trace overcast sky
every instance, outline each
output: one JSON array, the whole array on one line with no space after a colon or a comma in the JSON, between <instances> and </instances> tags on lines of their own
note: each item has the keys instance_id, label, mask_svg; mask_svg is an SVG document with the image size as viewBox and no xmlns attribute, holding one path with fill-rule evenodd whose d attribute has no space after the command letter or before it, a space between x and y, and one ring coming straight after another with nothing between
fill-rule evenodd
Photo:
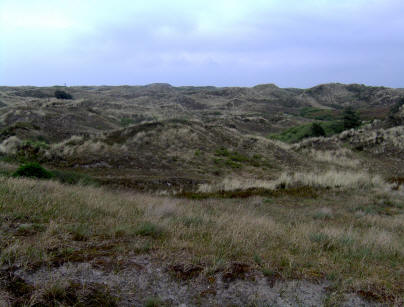
<instances>
[{"instance_id":1,"label":"overcast sky","mask_svg":"<svg viewBox=\"0 0 404 307\"><path fill-rule=\"evenodd\" d=\"M322 83L335 82L404 87L404 0L170 0L0 0L0 85L94 85L145 84L159 82L182 85L250 86L262 83L274 83L282 87L309 87Z\"/></svg>"}]
</instances>

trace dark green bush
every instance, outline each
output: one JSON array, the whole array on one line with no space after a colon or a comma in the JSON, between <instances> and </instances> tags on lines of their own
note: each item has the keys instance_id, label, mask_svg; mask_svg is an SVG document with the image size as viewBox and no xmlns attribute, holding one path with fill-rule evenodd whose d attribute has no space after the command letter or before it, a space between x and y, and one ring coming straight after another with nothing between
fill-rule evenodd
<instances>
[{"instance_id":1,"label":"dark green bush","mask_svg":"<svg viewBox=\"0 0 404 307\"><path fill-rule=\"evenodd\" d=\"M15 177L28 177L32 178L49 179L52 177L52 173L48 171L39 164L35 162L32 162L21 165L13 175Z\"/></svg>"},{"instance_id":2,"label":"dark green bush","mask_svg":"<svg viewBox=\"0 0 404 307\"><path fill-rule=\"evenodd\" d=\"M361 125L361 121L357 113L351 107L347 107L344 111L343 119L344 123L344 128L345 130L359 127Z\"/></svg>"},{"instance_id":3,"label":"dark green bush","mask_svg":"<svg viewBox=\"0 0 404 307\"><path fill-rule=\"evenodd\" d=\"M222 147L218 149L217 149L215 153L216 156L221 156L225 157L230 156L231 153L226 149L226 148Z\"/></svg>"},{"instance_id":4,"label":"dark green bush","mask_svg":"<svg viewBox=\"0 0 404 307\"><path fill-rule=\"evenodd\" d=\"M71 94L64 92L66 91L57 90L56 92L55 90L55 94L54 92L56 98L59 99L73 99L72 95L69 95Z\"/></svg>"},{"instance_id":5,"label":"dark green bush","mask_svg":"<svg viewBox=\"0 0 404 307\"><path fill-rule=\"evenodd\" d=\"M402 116L401 118L398 114L400 110L400 109L404 104L404 97L403 97L396 103L391 107L387 118L388 123L392 124L393 125L401 125L403 121Z\"/></svg>"},{"instance_id":6,"label":"dark green bush","mask_svg":"<svg viewBox=\"0 0 404 307\"><path fill-rule=\"evenodd\" d=\"M395 113L399 112L400 108L404 105L404 97L402 98L390 108L390 115L394 115Z\"/></svg>"},{"instance_id":7,"label":"dark green bush","mask_svg":"<svg viewBox=\"0 0 404 307\"><path fill-rule=\"evenodd\" d=\"M324 130L321 125L317 123L313 123L311 127L311 132L312 136L316 137L325 136L326 136L326 134Z\"/></svg>"}]
</instances>

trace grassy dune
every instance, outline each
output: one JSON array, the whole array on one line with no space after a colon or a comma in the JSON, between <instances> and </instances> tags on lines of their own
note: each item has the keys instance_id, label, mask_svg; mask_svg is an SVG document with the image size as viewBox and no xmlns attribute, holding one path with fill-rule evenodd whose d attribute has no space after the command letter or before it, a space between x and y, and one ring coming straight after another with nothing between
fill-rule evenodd
<instances>
[{"instance_id":1,"label":"grassy dune","mask_svg":"<svg viewBox=\"0 0 404 307\"><path fill-rule=\"evenodd\" d=\"M320 282L324 280L331 281L330 298L336 300L344 292L356 292L366 297L389 303L400 303L404 295L404 278L402 265L404 261L404 208L400 191L394 192L376 182L372 185L355 185L329 189L312 185L310 180L306 182L316 196L312 197L290 193L287 185L283 193L268 197L254 197L246 199L218 199L192 200L114 191L96 187L73 185L63 185L56 182L0 177L0 181L1 263L7 266L19 265L28 269L46 265L52 266L67 262L85 262L99 256L109 257L115 262L130 255L148 253L160 257L163 267L169 263L191 263L201 265L206 276L235 261L245 263L268 276L281 279L306 279Z\"/></svg>"}]
</instances>

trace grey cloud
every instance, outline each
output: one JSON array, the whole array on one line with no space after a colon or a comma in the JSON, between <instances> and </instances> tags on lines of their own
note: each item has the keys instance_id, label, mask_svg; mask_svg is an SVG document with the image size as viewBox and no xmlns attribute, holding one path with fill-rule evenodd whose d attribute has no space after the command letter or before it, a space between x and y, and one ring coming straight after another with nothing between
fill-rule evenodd
<instances>
[{"instance_id":1,"label":"grey cloud","mask_svg":"<svg viewBox=\"0 0 404 307\"><path fill-rule=\"evenodd\" d=\"M69 47L55 52L45 58L35 54L42 64L42 74L34 78L35 63L25 64L26 78L31 83L52 83L58 80L57 74L63 71L63 79L69 79L72 84L141 84L153 82L166 82L174 84L249 85L266 82L273 82L283 86L306 87L325 82L354 82L397 87L403 87L401 73L397 67L404 67L402 52L404 48L404 37L402 33L404 26L404 5L398 1L372 1L350 10L333 6L314 9L308 5L296 10L284 8L280 10L269 8L246 15L236 23L222 24L212 32L200 31L197 15L181 14L178 7L167 15L160 11L155 14L148 14L103 22L91 32L77 37L69 42ZM11 79L18 83L19 77L15 75ZM8 78L1 78L3 84Z\"/></svg>"}]
</instances>

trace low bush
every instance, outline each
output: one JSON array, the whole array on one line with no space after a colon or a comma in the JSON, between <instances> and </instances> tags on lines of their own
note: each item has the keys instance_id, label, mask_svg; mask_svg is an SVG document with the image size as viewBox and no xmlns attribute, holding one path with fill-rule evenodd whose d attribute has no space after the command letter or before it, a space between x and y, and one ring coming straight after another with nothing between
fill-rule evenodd
<instances>
[{"instance_id":1,"label":"low bush","mask_svg":"<svg viewBox=\"0 0 404 307\"><path fill-rule=\"evenodd\" d=\"M321 125L317 123L313 123L311 127L311 134L316 137L325 136L326 136L326 134L324 130L321 126Z\"/></svg>"},{"instance_id":2,"label":"low bush","mask_svg":"<svg viewBox=\"0 0 404 307\"><path fill-rule=\"evenodd\" d=\"M64 92L66 91L56 90L54 94L57 99L66 99L68 100L73 99L72 95L68 93Z\"/></svg>"},{"instance_id":3,"label":"low bush","mask_svg":"<svg viewBox=\"0 0 404 307\"><path fill-rule=\"evenodd\" d=\"M344 111L343 117L344 125L344 130L355 128L359 127L361 125L361 121L357 112L352 109L351 107L347 107Z\"/></svg>"},{"instance_id":4,"label":"low bush","mask_svg":"<svg viewBox=\"0 0 404 307\"><path fill-rule=\"evenodd\" d=\"M393 125L398 125L402 124L403 121L402 116L399 115L400 108L404 105L404 97L403 97L395 104L390 108L389 113L387 119L388 123L392 124Z\"/></svg>"},{"instance_id":5,"label":"low bush","mask_svg":"<svg viewBox=\"0 0 404 307\"><path fill-rule=\"evenodd\" d=\"M121 126L126 127L130 126L131 125L135 124L135 120L134 120L130 118L124 117L126 118L121 118L120 122Z\"/></svg>"},{"instance_id":6,"label":"low bush","mask_svg":"<svg viewBox=\"0 0 404 307\"><path fill-rule=\"evenodd\" d=\"M52 173L47 170L44 168L39 164L35 162L32 162L21 165L13 174L14 177L26 177L44 179L48 179L52 178Z\"/></svg>"},{"instance_id":7,"label":"low bush","mask_svg":"<svg viewBox=\"0 0 404 307\"><path fill-rule=\"evenodd\" d=\"M162 237L164 233L164 229L161 227L157 225L150 222L145 222L138 226L135 233L138 235L143 236L147 236L157 239Z\"/></svg>"}]
</instances>

